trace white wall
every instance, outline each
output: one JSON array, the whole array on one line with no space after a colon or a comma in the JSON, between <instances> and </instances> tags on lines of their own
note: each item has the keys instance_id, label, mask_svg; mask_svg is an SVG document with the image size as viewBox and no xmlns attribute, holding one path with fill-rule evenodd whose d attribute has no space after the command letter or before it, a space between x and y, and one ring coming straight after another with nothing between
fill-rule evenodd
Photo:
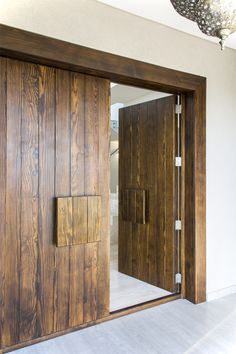
<instances>
[{"instance_id":1,"label":"white wall","mask_svg":"<svg viewBox=\"0 0 236 354\"><path fill-rule=\"evenodd\" d=\"M236 51L227 49L222 53L217 45L158 24L137 17L106 6L92 0L40 0L36 2L32 0L1 0L0 21L6 24L95 48L171 68L205 76L207 77L207 237L207 290L209 298L229 292L236 288Z\"/></svg>"}]
</instances>

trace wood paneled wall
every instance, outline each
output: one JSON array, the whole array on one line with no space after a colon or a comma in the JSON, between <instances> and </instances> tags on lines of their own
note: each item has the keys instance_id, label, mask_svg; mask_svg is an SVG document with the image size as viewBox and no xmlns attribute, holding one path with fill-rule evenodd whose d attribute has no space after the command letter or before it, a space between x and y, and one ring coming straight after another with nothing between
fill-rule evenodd
<instances>
[{"instance_id":1,"label":"wood paneled wall","mask_svg":"<svg viewBox=\"0 0 236 354\"><path fill-rule=\"evenodd\" d=\"M8 59L0 57L0 242L0 332L1 348L66 329L107 316L109 312L109 123L109 80L102 79L55 68ZM55 244L55 198L81 195L101 195L101 241L58 248Z\"/></svg>"}]
</instances>

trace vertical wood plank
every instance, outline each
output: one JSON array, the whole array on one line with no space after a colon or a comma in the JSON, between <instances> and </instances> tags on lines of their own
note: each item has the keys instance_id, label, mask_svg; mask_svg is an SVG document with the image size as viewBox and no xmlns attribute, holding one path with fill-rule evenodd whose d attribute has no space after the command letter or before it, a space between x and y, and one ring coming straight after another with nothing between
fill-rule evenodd
<instances>
[{"instance_id":1,"label":"vertical wood plank","mask_svg":"<svg viewBox=\"0 0 236 354\"><path fill-rule=\"evenodd\" d=\"M4 318L2 338L2 347L10 346L19 342L19 324L20 320L19 307L19 283L20 255L20 220L21 176L21 63L14 60L7 60L7 149L7 167L6 206L6 228L5 251L4 263L5 267L4 309Z\"/></svg>"},{"instance_id":2,"label":"vertical wood plank","mask_svg":"<svg viewBox=\"0 0 236 354\"><path fill-rule=\"evenodd\" d=\"M7 63L6 59L1 57L0 60L0 118L0 221L0 248L1 252L0 263L0 344L0 348L2 348L3 338L4 314L4 300L5 278L5 268L4 263L6 255L5 245L6 237L6 180L7 148L7 109L6 105L7 99L6 85L7 83Z\"/></svg>"},{"instance_id":3,"label":"vertical wood plank","mask_svg":"<svg viewBox=\"0 0 236 354\"><path fill-rule=\"evenodd\" d=\"M152 172L149 169L150 142L147 138L144 132L149 126L148 107L148 103L143 103L140 107L140 131L142 132L140 135L140 163L142 167L140 170L140 185L144 188L143 193L143 197L140 197L141 201L144 198L143 202L145 206L144 215L146 223L140 226L141 232L140 243L140 247L142 251L142 257L140 261L140 271L139 275L141 280L146 281L149 279L149 250L148 246L150 237L150 222L149 209L150 203L147 196L151 193L150 189L149 180ZM154 145L153 147L155 152ZM137 199L138 201L138 194Z\"/></svg>"},{"instance_id":4,"label":"vertical wood plank","mask_svg":"<svg viewBox=\"0 0 236 354\"><path fill-rule=\"evenodd\" d=\"M97 195L99 188L99 114L99 81L97 78L86 76L85 83L85 195ZM97 244L92 243L85 245L85 255L84 298L84 322L88 322L96 319L97 303L97 253L98 251Z\"/></svg>"},{"instance_id":5,"label":"vertical wood plank","mask_svg":"<svg viewBox=\"0 0 236 354\"><path fill-rule=\"evenodd\" d=\"M98 193L99 179L99 114L99 79L94 77L86 76L85 87L85 195L95 195Z\"/></svg>"},{"instance_id":6,"label":"vertical wood plank","mask_svg":"<svg viewBox=\"0 0 236 354\"><path fill-rule=\"evenodd\" d=\"M66 198L57 198L57 245L58 247L71 245L72 244L73 236L73 225L72 218L73 220L72 207L72 200L71 196Z\"/></svg>"},{"instance_id":7,"label":"vertical wood plank","mask_svg":"<svg viewBox=\"0 0 236 354\"><path fill-rule=\"evenodd\" d=\"M139 239L140 241L140 225L136 223L136 191L140 186L140 126L139 128L140 120L140 105L135 105L130 107L131 111L132 136L131 149L131 167L132 165L131 180L132 188L129 192L129 219L132 223L132 266L132 272L133 276L139 278L140 270L140 259L141 257Z\"/></svg>"},{"instance_id":8,"label":"vertical wood plank","mask_svg":"<svg viewBox=\"0 0 236 354\"><path fill-rule=\"evenodd\" d=\"M54 239L54 227L55 223L54 212L54 188L55 166L55 69L43 66L39 66L39 71L39 158L39 247L38 270L38 279L39 283L38 292L37 320L38 336L46 335L52 333L54 329L53 323L54 319L54 267L55 248Z\"/></svg>"},{"instance_id":9,"label":"vertical wood plank","mask_svg":"<svg viewBox=\"0 0 236 354\"><path fill-rule=\"evenodd\" d=\"M118 244L118 271L127 274L132 274L132 227L131 223L126 221L122 220L122 211L124 206L128 213L128 194L126 194L127 198L122 200L121 195L122 191L132 187L132 160L131 153L132 139L131 108L127 107L119 110L119 212L119 221ZM128 214L127 217L128 220Z\"/></svg>"},{"instance_id":10,"label":"vertical wood plank","mask_svg":"<svg viewBox=\"0 0 236 354\"><path fill-rule=\"evenodd\" d=\"M73 203L73 238L72 243L75 245L86 243L88 242L88 197L73 197L72 201Z\"/></svg>"},{"instance_id":11,"label":"vertical wood plank","mask_svg":"<svg viewBox=\"0 0 236 354\"><path fill-rule=\"evenodd\" d=\"M149 188L150 222L150 228L148 248L148 279L151 284L163 287L164 257L164 240L165 236L164 232L165 212L164 206L165 198L165 163L164 148L165 144L164 135L164 120L159 109L158 100L148 102L148 124L146 133L149 137L149 142L152 142L152 149L149 144L148 155L148 160L147 171Z\"/></svg>"},{"instance_id":12,"label":"vertical wood plank","mask_svg":"<svg viewBox=\"0 0 236 354\"><path fill-rule=\"evenodd\" d=\"M70 142L70 116L69 112L70 108L70 97L69 93L70 87L70 73L63 70L56 70L56 153L55 192L55 197L61 197L70 195L70 182L71 178L70 161L71 157ZM54 300L54 309L55 313L54 320L54 331L59 331L68 328L69 324L69 300L70 288L69 283L70 279L69 270L69 248L65 247L55 249L55 267L56 271L55 275Z\"/></svg>"},{"instance_id":13,"label":"vertical wood plank","mask_svg":"<svg viewBox=\"0 0 236 354\"><path fill-rule=\"evenodd\" d=\"M146 200L146 191L142 189L138 190L136 190L136 222L140 224L145 224L146 222L146 207L147 209Z\"/></svg>"},{"instance_id":14,"label":"vertical wood plank","mask_svg":"<svg viewBox=\"0 0 236 354\"><path fill-rule=\"evenodd\" d=\"M102 318L109 315L110 309L110 80L100 80L99 91L99 189L98 194L101 195L101 242L98 243L98 276L97 280L98 284L97 291L97 318Z\"/></svg>"},{"instance_id":15,"label":"vertical wood plank","mask_svg":"<svg viewBox=\"0 0 236 354\"><path fill-rule=\"evenodd\" d=\"M195 292L190 296L194 296L194 303L200 303L206 301L206 82L204 79L204 83L198 88L195 98L194 106L196 111L194 115L191 117L195 124L194 131L195 136L194 137L195 150L194 159L195 163L194 168L195 168L194 172L195 184L194 188L195 204L195 219L194 262L194 272Z\"/></svg>"},{"instance_id":16,"label":"vertical wood plank","mask_svg":"<svg viewBox=\"0 0 236 354\"><path fill-rule=\"evenodd\" d=\"M88 243L85 247L85 253L84 276L84 322L86 323L95 320L97 316L96 309L97 311L97 283L98 261L98 248L97 243Z\"/></svg>"},{"instance_id":17,"label":"vertical wood plank","mask_svg":"<svg viewBox=\"0 0 236 354\"><path fill-rule=\"evenodd\" d=\"M20 341L26 341L37 337L37 271L37 250L38 228L38 198L22 198L21 203L21 267L20 290Z\"/></svg>"},{"instance_id":18,"label":"vertical wood plank","mask_svg":"<svg viewBox=\"0 0 236 354\"><path fill-rule=\"evenodd\" d=\"M100 240L101 215L101 198L100 196L97 196L93 197L88 197L88 242L95 242Z\"/></svg>"},{"instance_id":19,"label":"vertical wood plank","mask_svg":"<svg viewBox=\"0 0 236 354\"><path fill-rule=\"evenodd\" d=\"M120 209L119 209L122 216L122 218L124 221L128 221L128 189L125 189L120 191L120 207L121 205ZM119 153L120 155L120 152Z\"/></svg>"},{"instance_id":20,"label":"vertical wood plank","mask_svg":"<svg viewBox=\"0 0 236 354\"><path fill-rule=\"evenodd\" d=\"M37 269L38 247L38 171L39 167L38 152L38 66L34 64L22 63L22 167L21 200L22 204L21 209L21 263L20 286L20 341L26 341L36 336L36 319L37 297Z\"/></svg>"},{"instance_id":21,"label":"vertical wood plank","mask_svg":"<svg viewBox=\"0 0 236 354\"><path fill-rule=\"evenodd\" d=\"M70 86L71 96L71 196L84 195L84 177L84 137L85 93L85 76L77 73L71 73L71 82ZM84 245L76 245L70 248L70 303L69 326L75 326L84 322L84 313L83 308L84 298ZM80 235L83 241L87 240L87 231L85 236L82 229Z\"/></svg>"},{"instance_id":22,"label":"vertical wood plank","mask_svg":"<svg viewBox=\"0 0 236 354\"><path fill-rule=\"evenodd\" d=\"M136 221L136 190L134 189L129 189L128 192L128 221L132 223L135 223ZM133 228L133 225L132 226Z\"/></svg>"}]
</instances>

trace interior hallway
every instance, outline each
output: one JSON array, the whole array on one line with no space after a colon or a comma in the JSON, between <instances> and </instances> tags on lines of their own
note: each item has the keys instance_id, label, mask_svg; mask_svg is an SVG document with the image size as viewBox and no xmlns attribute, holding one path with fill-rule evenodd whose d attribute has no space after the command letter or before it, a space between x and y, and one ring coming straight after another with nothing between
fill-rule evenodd
<instances>
[{"instance_id":1,"label":"interior hallway","mask_svg":"<svg viewBox=\"0 0 236 354\"><path fill-rule=\"evenodd\" d=\"M32 347L22 349L13 353L22 354L115 354L188 354L192 353L197 354L236 354L236 294L210 302L198 305L194 305L185 300L179 300L146 310L73 333L44 342L37 344Z\"/></svg>"}]
</instances>

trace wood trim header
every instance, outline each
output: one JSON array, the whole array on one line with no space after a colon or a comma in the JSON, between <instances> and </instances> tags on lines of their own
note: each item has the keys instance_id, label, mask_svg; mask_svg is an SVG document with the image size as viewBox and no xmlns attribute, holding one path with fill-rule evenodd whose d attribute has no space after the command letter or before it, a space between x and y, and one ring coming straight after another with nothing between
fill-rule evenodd
<instances>
[{"instance_id":1,"label":"wood trim header","mask_svg":"<svg viewBox=\"0 0 236 354\"><path fill-rule=\"evenodd\" d=\"M0 55L7 56L42 64L56 66L56 67L76 71L109 79L122 84L124 77L127 84L165 91L174 93L178 90L182 92L187 91L193 91L204 82L206 78L195 75L182 72L120 56L104 52L41 35L0 24Z\"/></svg>"}]
</instances>

